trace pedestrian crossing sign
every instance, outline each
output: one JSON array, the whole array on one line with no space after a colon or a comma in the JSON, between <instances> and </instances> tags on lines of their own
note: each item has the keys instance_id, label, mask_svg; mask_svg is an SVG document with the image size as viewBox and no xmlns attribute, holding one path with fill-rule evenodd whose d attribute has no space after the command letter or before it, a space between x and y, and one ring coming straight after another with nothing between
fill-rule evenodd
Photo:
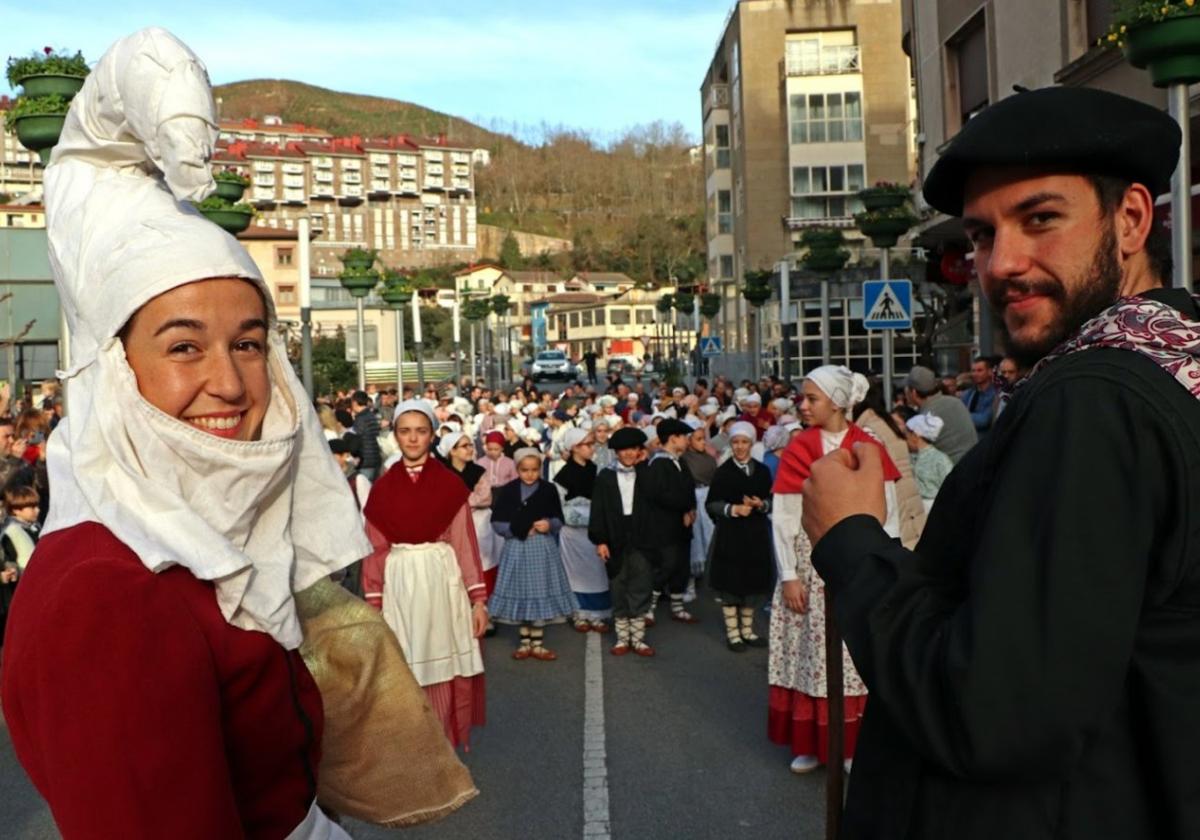
<instances>
[{"instance_id":1,"label":"pedestrian crossing sign","mask_svg":"<svg viewBox=\"0 0 1200 840\"><path fill-rule=\"evenodd\" d=\"M877 280L863 282L863 324L866 329L879 330L883 329L904 330L912 329L912 291L911 282L907 280Z\"/></svg>"},{"instance_id":2,"label":"pedestrian crossing sign","mask_svg":"<svg viewBox=\"0 0 1200 840\"><path fill-rule=\"evenodd\" d=\"M700 348L701 356L707 358L721 356L723 352L722 339L717 336L709 336L700 338Z\"/></svg>"}]
</instances>

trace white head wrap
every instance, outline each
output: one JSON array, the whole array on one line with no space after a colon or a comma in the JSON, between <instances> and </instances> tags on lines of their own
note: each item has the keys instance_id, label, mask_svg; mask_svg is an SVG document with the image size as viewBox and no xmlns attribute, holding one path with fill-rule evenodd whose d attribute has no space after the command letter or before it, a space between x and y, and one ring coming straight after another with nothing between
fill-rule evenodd
<instances>
[{"instance_id":1,"label":"white head wrap","mask_svg":"<svg viewBox=\"0 0 1200 840\"><path fill-rule=\"evenodd\" d=\"M747 405L762 405L762 397L756 392L751 392L741 398L740 403Z\"/></svg>"},{"instance_id":2,"label":"white head wrap","mask_svg":"<svg viewBox=\"0 0 1200 840\"><path fill-rule=\"evenodd\" d=\"M844 366L824 365L813 370L805 377L819 387L839 409L848 410L864 400L869 388L869 382L865 376L851 371Z\"/></svg>"},{"instance_id":3,"label":"white head wrap","mask_svg":"<svg viewBox=\"0 0 1200 840\"><path fill-rule=\"evenodd\" d=\"M740 436L747 437L753 442L757 442L757 430L753 424L745 421L740 421L733 424L727 436L732 440L735 437Z\"/></svg>"},{"instance_id":4,"label":"white head wrap","mask_svg":"<svg viewBox=\"0 0 1200 840\"><path fill-rule=\"evenodd\" d=\"M739 387L740 388L735 389L734 394L735 401L739 402L745 398L750 392L748 389L743 388Z\"/></svg>"},{"instance_id":5,"label":"white head wrap","mask_svg":"<svg viewBox=\"0 0 1200 840\"><path fill-rule=\"evenodd\" d=\"M729 420L733 419L739 415L735 407L731 405L724 410L718 417L718 421L722 425Z\"/></svg>"},{"instance_id":6,"label":"white head wrap","mask_svg":"<svg viewBox=\"0 0 1200 840\"><path fill-rule=\"evenodd\" d=\"M719 406L719 400L715 397L709 397L704 400L704 405L713 406Z\"/></svg>"},{"instance_id":7,"label":"white head wrap","mask_svg":"<svg viewBox=\"0 0 1200 840\"><path fill-rule=\"evenodd\" d=\"M542 439L541 433L538 429L530 427L522 430L518 434L521 439L532 444L540 444Z\"/></svg>"},{"instance_id":8,"label":"white head wrap","mask_svg":"<svg viewBox=\"0 0 1200 840\"><path fill-rule=\"evenodd\" d=\"M775 409L777 413L785 413L794 408L794 404L790 399L780 397L772 400L771 407Z\"/></svg>"},{"instance_id":9,"label":"white head wrap","mask_svg":"<svg viewBox=\"0 0 1200 840\"><path fill-rule=\"evenodd\" d=\"M607 417L606 421L610 428L611 429L618 429L623 423L622 418L618 415L614 414Z\"/></svg>"},{"instance_id":10,"label":"white head wrap","mask_svg":"<svg viewBox=\"0 0 1200 840\"><path fill-rule=\"evenodd\" d=\"M571 427L564 432L559 440L560 449L564 456L568 455L574 447L578 445L587 438L589 433L585 430L577 427Z\"/></svg>"},{"instance_id":11,"label":"white head wrap","mask_svg":"<svg viewBox=\"0 0 1200 840\"><path fill-rule=\"evenodd\" d=\"M427 400L423 399L410 399L401 402L397 405L393 414L393 426L403 414L413 412L419 413L425 415L430 421L432 428L436 430L439 424L434 413Z\"/></svg>"},{"instance_id":12,"label":"white head wrap","mask_svg":"<svg viewBox=\"0 0 1200 840\"><path fill-rule=\"evenodd\" d=\"M156 573L178 564L215 586L216 601L225 619L238 628L267 632L287 649L299 647L301 632L292 595L371 552L349 486L331 456L310 402L293 371L276 330L271 294L254 262L237 241L182 201L202 199L215 189L209 164L217 138L216 113L205 67L185 45L163 29L148 28L122 39L105 53L73 101L44 179L50 262L69 327L71 369L62 372L71 411L48 441L47 467L54 490L44 534L92 521L106 527ZM142 397L117 333L146 302L179 286L210 278L244 278L263 294L269 319L267 361L272 389L259 441L240 441L217 438L160 411Z\"/></svg>"},{"instance_id":13,"label":"white head wrap","mask_svg":"<svg viewBox=\"0 0 1200 840\"><path fill-rule=\"evenodd\" d=\"M512 410L510 404L505 402L494 405L494 413L501 417L506 417L510 415Z\"/></svg>"},{"instance_id":14,"label":"white head wrap","mask_svg":"<svg viewBox=\"0 0 1200 840\"><path fill-rule=\"evenodd\" d=\"M910 418L906 424L909 430L918 436L932 443L936 441L944 427L944 421L939 417L929 414L919 414Z\"/></svg>"},{"instance_id":15,"label":"white head wrap","mask_svg":"<svg viewBox=\"0 0 1200 840\"><path fill-rule=\"evenodd\" d=\"M694 431L696 431L703 428L703 424L696 417L689 416L684 418L682 422Z\"/></svg>"},{"instance_id":16,"label":"white head wrap","mask_svg":"<svg viewBox=\"0 0 1200 840\"><path fill-rule=\"evenodd\" d=\"M603 407L612 407L617 405L618 401L616 397L607 393L606 395L599 397L598 404Z\"/></svg>"},{"instance_id":17,"label":"white head wrap","mask_svg":"<svg viewBox=\"0 0 1200 840\"><path fill-rule=\"evenodd\" d=\"M541 451L534 447L524 447L516 450L513 457L513 463L519 466L520 462L526 458L532 457L537 459L540 463L543 458Z\"/></svg>"},{"instance_id":18,"label":"white head wrap","mask_svg":"<svg viewBox=\"0 0 1200 840\"><path fill-rule=\"evenodd\" d=\"M465 436L461 431L454 430L443 436L438 443L437 448L438 453L445 459L449 459L451 451Z\"/></svg>"},{"instance_id":19,"label":"white head wrap","mask_svg":"<svg viewBox=\"0 0 1200 840\"><path fill-rule=\"evenodd\" d=\"M718 405L714 404L704 404L698 409L698 413L703 417L710 417L716 415L720 410Z\"/></svg>"},{"instance_id":20,"label":"white head wrap","mask_svg":"<svg viewBox=\"0 0 1200 840\"><path fill-rule=\"evenodd\" d=\"M764 432L763 441L764 446L767 451L776 451L784 448L789 443L791 431L789 427L782 425L776 425L770 427Z\"/></svg>"},{"instance_id":21,"label":"white head wrap","mask_svg":"<svg viewBox=\"0 0 1200 840\"><path fill-rule=\"evenodd\" d=\"M519 434L526 428L526 426L522 419L514 417L507 421L507 425L515 432Z\"/></svg>"},{"instance_id":22,"label":"white head wrap","mask_svg":"<svg viewBox=\"0 0 1200 840\"><path fill-rule=\"evenodd\" d=\"M529 403L522 408L522 412L527 416L531 415L535 412L538 411L539 407L536 403Z\"/></svg>"}]
</instances>

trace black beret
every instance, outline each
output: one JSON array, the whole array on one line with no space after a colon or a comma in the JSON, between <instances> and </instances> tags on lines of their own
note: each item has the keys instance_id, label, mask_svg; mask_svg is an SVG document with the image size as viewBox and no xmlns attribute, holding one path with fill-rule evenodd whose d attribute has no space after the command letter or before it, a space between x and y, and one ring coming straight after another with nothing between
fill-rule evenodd
<instances>
[{"instance_id":1,"label":"black beret","mask_svg":"<svg viewBox=\"0 0 1200 840\"><path fill-rule=\"evenodd\" d=\"M338 438L336 439L329 439L328 444L330 449L333 454L352 454L352 448L349 442L343 439Z\"/></svg>"},{"instance_id":2,"label":"black beret","mask_svg":"<svg viewBox=\"0 0 1200 840\"><path fill-rule=\"evenodd\" d=\"M679 435L690 436L694 431L687 425L679 420L668 417L660 421L656 427L657 434L659 441L664 443L672 436Z\"/></svg>"},{"instance_id":3,"label":"black beret","mask_svg":"<svg viewBox=\"0 0 1200 840\"><path fill-rule=\"evenodd\" d=\"M646 436L640 429L629 427L624 427L611 434L607 444L609 449L617 451L644 447L647 440Z\"/></svg>"},{"instance_id":4,"label":"black beret","mask_svg":"<svg viewBox=\"0 0 1200 840\"><path fill-rule=\"evenodd\" d=\"M1167 192L1180 154L1181 132L1173 118L1151 105L1105 91L1088 88L1052 87L1016 93L991 105L967 122L929 172L923 184L923 196L932 207L956 217L963 213L965 182L974 169L984 165L1045 167L1071 173L1114 176L1145 185L1154 196Z\"/></svg>"}]
</instances>

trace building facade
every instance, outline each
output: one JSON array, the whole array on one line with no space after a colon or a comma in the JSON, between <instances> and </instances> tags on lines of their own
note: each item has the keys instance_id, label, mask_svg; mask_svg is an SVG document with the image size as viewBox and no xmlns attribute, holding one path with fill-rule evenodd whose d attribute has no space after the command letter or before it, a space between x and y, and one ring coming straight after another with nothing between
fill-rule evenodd
<instances>
[{"instance_id":1,"label":"building facade","mask_svg":"<svg viewBox=\"0 0 1200 840\"><path fill-rule=\"evenodd\" d=\"M708 281L724 298L718 326L728 349L743 352L750 347L756 318L780 317L778 306L754 312L741 297L742 278L747 271L770 269L783 259L794 260L804 228L812 226L841 227L858 243L851 216L860 209L854 193L874 182L911 183L914 168L912 98L908 60L901 47L901 0L832 0L822 3L792 3L779 0L739 0L732 9L701 87L707 208ZM810 366L812 359L799 357L801 369Z\"/></svg>"}]
</instances>

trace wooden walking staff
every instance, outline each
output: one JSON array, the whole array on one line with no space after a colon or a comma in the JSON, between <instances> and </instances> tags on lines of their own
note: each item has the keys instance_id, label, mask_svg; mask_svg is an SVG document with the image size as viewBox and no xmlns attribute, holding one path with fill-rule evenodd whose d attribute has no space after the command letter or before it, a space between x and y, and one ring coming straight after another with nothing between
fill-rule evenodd
<instances>
[{"instance_id":1,"label":"wooden walking staff","mask_svg":"<svg viewBox=\"0 0 1200 840\"><path fill-rule=\"evenodd\" d=\"M836 840L839 834L841 816L844 800L844 698L842 641L834 620L832 599L827 587L824 592L826 650L826 671L828 714L828 752L826 798L826 840Z\"/></svg>"}]
</instances>

